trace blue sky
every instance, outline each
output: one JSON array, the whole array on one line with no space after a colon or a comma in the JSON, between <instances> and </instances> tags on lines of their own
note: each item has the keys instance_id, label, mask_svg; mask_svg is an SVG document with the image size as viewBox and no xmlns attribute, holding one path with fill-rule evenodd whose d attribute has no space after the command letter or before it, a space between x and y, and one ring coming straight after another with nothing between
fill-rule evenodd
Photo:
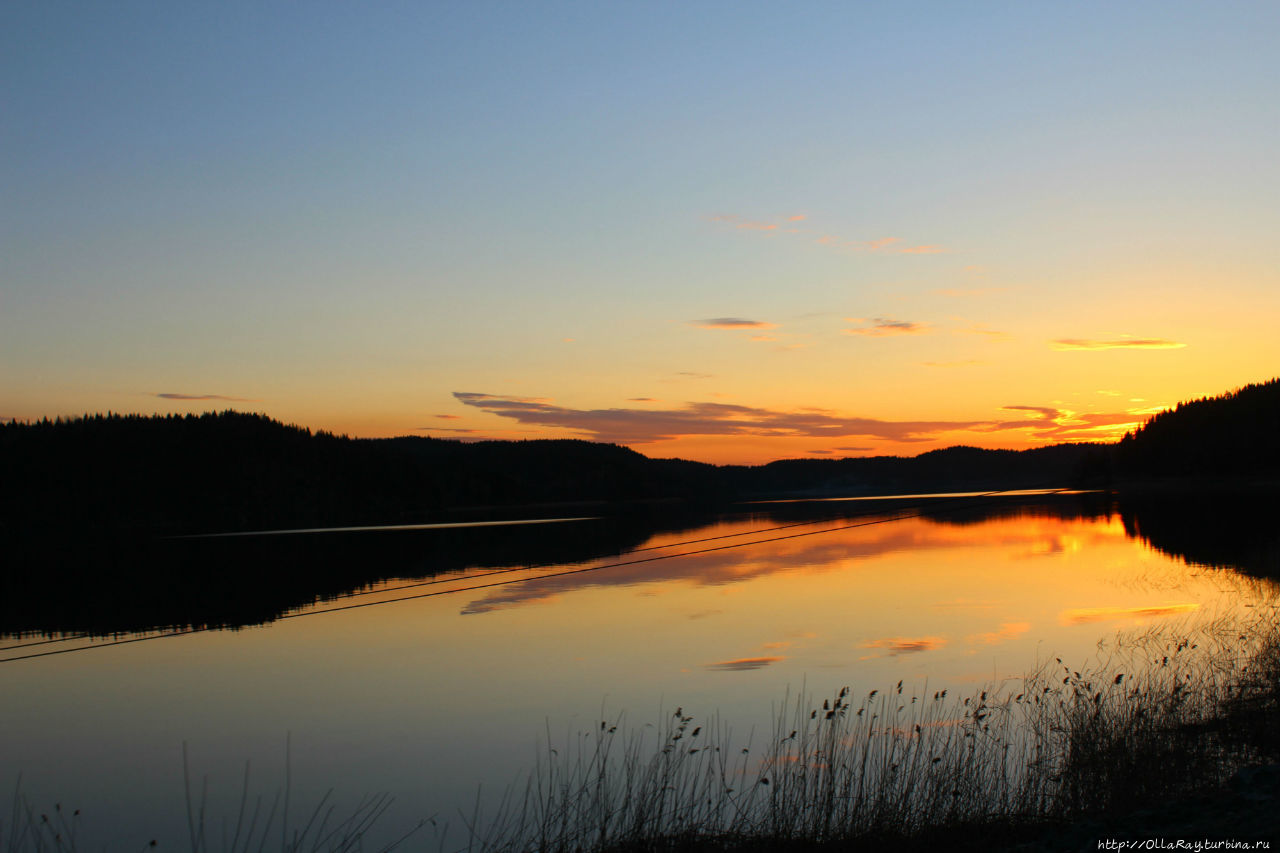
<instances>
[{"instance_id":1,"label":"blue sky","mask_svg":"<svg viewBox=\"0 0 1280 853\"><path fill-rule=\"evenodd\" d=\"M26 4L0 9L0 175L7 202L0 211L0 418L101 411L195 411L232 406L357 435L596 436L581 413L607 411L642 424L657 412L680 413L690 433L634 441L643 452L738 462L814 453L910 452L959 441L1005 447L1088 435L1057 429L939 429L904 442L856 431L861 421L1012 424L1021 405L1053 410L1057 426L1117 431L1148 407L1271 377L1277 360L1277 74L1280 8L1271 3L519 4ZM760 415L823 409L853 430L839 440ZM574 412L530 420L459 402L461 392ZM700 403L749 408L727 435L724 416L684 417ZM759 326L715 327L715 318L750 320Z\"/></svg>"}]
</instances>

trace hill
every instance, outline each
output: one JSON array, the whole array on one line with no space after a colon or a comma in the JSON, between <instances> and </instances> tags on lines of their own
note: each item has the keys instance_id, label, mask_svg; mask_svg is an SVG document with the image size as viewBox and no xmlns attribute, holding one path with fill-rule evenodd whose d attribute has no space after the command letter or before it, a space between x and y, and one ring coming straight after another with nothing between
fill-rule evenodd
<instances>
[{"instance_id":1,"label":"hill","mask_svg":"<svg viewBox=\"0 0 1280 853\"><path fill-rule=\"evenodd\" d=\"M280 423L262 415L228 412L181 416L93 415L77 418L0 425L0 532L76 529L101 531L194 532L417 521L467 508L540 504L669 500L710 503L730 499L1059 486L1074 480L1100 456L1099 445L1060 445L1021 452L955 447L916 456L781 461L762 466L716 466L682 460L653 459L621 446L576 440L491 441L469 443L435 438L352 439Z\"/></svg>"}]
</instances>

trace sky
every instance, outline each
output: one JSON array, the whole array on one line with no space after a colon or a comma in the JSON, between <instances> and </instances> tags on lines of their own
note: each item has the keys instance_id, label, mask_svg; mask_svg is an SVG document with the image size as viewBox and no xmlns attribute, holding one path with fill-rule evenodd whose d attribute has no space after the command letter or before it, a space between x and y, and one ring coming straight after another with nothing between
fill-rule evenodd
<instances>
[{"instance_id":1,"label":"sky","mask_svg":"<svg viewBox=\"0 0 1280 853\"><path fill-rule=\"evenodd\" d=\"M117 412L258 411L290 423L357 436L420 435L467 440L569 437L621 443L648 455L726 463L921 452L954 444L1014 448L1117 437L1160 408L1280 375L1280 52L1280 5L1271 2L409 3L49 3L0 5L0 420Z\"/></svg>"}]
</instances>

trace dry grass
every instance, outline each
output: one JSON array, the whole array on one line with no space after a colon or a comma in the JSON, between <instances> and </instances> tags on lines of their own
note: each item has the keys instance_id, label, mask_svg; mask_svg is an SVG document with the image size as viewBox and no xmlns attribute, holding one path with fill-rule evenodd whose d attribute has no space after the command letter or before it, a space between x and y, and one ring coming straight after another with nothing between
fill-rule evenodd
<instances>
[{"instance_id":1,"label":"dry grass","mask_svg":"<svg viewBox=\"0 0 1280 853\"><path fill-rule=\"evenodd\" d=\"M699 721L679 708L656 731L627 731L622 721L605 722L558 748L546 748L523 791L509 794L495 814L466 819L466 851L619 851L793 848L884 840L911 841L957 826L1006 833L1130 808L1220 784L1240 767L1276 756L1280 710L1280 637L1273 609L1245 626L1228 618L1125 637L1086 672L1053 660L1008 689L979 691L970 697L905 691L902 683L855 698L846 687L819 705L801 698L760 747L737 743L721 719Z\"/></svg>"}]
</instances>

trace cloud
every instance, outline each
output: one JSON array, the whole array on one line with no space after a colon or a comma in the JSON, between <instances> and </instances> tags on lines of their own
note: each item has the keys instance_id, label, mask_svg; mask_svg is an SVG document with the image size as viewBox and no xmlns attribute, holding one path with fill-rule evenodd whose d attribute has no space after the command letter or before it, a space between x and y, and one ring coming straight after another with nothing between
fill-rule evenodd
<instances>
[{"instance_id":1,"label":"cloud","mask_svg":"<svg viewBox=\"0 0 1280 853\"><path fill-rule=\"evenodd\" d=\"M1122 338L1117 340L1057 339L1051 342L1052 349L1062 351L1085 350L1128 349L1177 349L1187 347L1185 343L1161 339Z\"/></svg>"},{"instance_id":2,"label":"cloud","mask_svg":"<svg viewBox=\"0 0 1280 853\"><path fill-rule=\"evenodd\" d=\"M259 400L252 398L246 398L214 394L191 394L166 392L164 393L155 393L153 396L164 399L186 401L218 401L241 402L258 402Z\"/></svg>"},{"instance_id":3,"label":"cloud","mask_svg":"<svg viewBox=\"0 0 1280 853\"><path fill-rule=\"evenodd\" d=\"M1000 422L994 426L974 426L975 431L984 432L1011 429L1029 429L1036 440L1057 442L1106 441L1117 439L1126 432L1140 425L1143 419L1132 412L1105 412L1079 413L1054 407L1026 405L1006 405L1001 410L1029 412L1032 417L1022 420Z\"/></svg>"},{"instance_id":4,"label":"cloud","mask_svg":"<svg viewBox=\"0 0 1280 853\"><path fill-rule=\"evenodd\" d=\"M1052 407L1045 407L1021 405L1009 405L1001 407L1003 410L1016 411L1024 411L1036 413L1042 418L1049 419L1054 419L1059 417L1062 413L1060 410Z\"/></svg>"},{"instance_id":5,"label":"cloud","mask_svg":"<svg viewBox=\"0 0 1280 853\"><path fill-rule=\"evenodd\" d=\"M769 335L754 335L749 340L753 342L775 342L779 339L775 336Z\"/></svg>"},{"instance_id":6,"label":"cloud","mask_svg":"<svg viewBox=\"0 0 1280 853\"><path fill-rule=\"evenodd\" d=\"M581 410L558 406L547 401L467 392L454 392L455 398L465 405L524 424L571 429L588 434L594 440L622 443L643 443L673 439L678 436L743 435L783 437L868 437L900 442L928 441L947 431L981 428L985 431L1002 428L997 421L891 421L802 410L784 411L712 402L691 402L678 409L652 409L618 408Z\"/></svg>"},{"instance_id":7,"label":"cloud","mask_svg":"<svg viewBox=\"0 0 1280 853\"><path fill-rule=\"evenodd\" d=\"M934 636L911 638L900 637L879 639L862 644L862 648L878 648L887 649L892 657L904 654L911 654L943 648L947 642L945 638Z\"/></svg>"},{"instance_id":8,"label":"cloud","mask_svg":"<svg viewBox=\"0 0 1280 853\"><path fill-rule=\"evenodd\" d=\"M776 328L776 324L763 321L732 317L719 317L690 322L692 325L708 329L767 329Z\"/></svg>"},{"instance_id":9,"label":"cloud","mask_svg":"<svg viewBox=\"0 0 1280 853\"><path fill-rule=\"evenodd\" d=\"M765 656L744 658L718 662L705 665L706 669L722 671L743 671L759 669L769 665L787 659L781 656Z\"/></svg>"},{"instance_id":10,"label":"cloud","mask_svg":"<svg viewBox=\"0 0 1280 853\"><path fill-rule=\"evenodd\" d=\"M657 402L656 398L646 397L636 397L632 398L628 398L628 402Z\"/></svg>"},{"instance_id":11,"label":"cloud","mask_svg":"<svg viewBox=\"0 0 1280 853\"><path fill-rule=\"evenodd\" d=\"M451 414L438 414L434 416L439 419L443 419L452 420L461 419L460 416Z\"/></svg>"},{"instance_id":12,"label":"cloud","mask_svg":"<svg viewBox=\"0 0 1280 853\"><path fill-rule=\"evenodd\" d=\"M770 231L777 230L778 226L777 224L754 220L749 220L739 216L730 214L725 214L708 217L709 221L723 223L741 230Z\"/></svg>"},{"instance_id":13,"label":"cloud","mask_svg":"<svg viewBox=\"0 0 1280 853\"><path fill-rule=\"evenodd\" d=\"M839 446L834 448L835 450L851 452L869 452L876 449L872 447L860 446Z\"/></svg>"},{"instance_id":14,"label":"cloud","mask_svg":"<svg viewBox=\"0 0 1280 853\"><path fill-rule=\"evenodd\" d=\"M914 255L939 254L947 251L944 247L934 244L905 245L902 238L889 236L866 240L850 240L828 233L823 233L813 240L818 245L851 252ZM812 230L793 227L780 229L779 223L798 223L807 221L807 216L802 214L790 215L774 221L755 220L732 214L721 214L707 217L708 221L719 223L739 230L763 232L770 236L777 234L807 234L819 233Z\"/></svg>"},{"instance_id":15,"label":"cloud","mask_svg":"<svg viewBox=\"0 0 1280 853\"><path fill-rule=\"evenodd\" d=\"M881 336L928 333L929 329L928 325L909 321L901 321L880 317L876 317L870 325L842 330L846 335ZM855 318L846 318L851 322L857 322L866 323L867 321Z\"/></svg>"},{"instance_id":16,"label":"cloud","mask_svg":"<svg viewBox=\"0 0 1280 853\"><path fill-rule=\"evenodd\" d=\"M937 289L932 292L938 295L955 298L978 297L1003 292L1009 289L1002 287L989 287L985 288L949 288Z\"/></svg>"},{"instance_id":17,"label":"cloud","mask_svg":"<svg viewBox=\"0 0 1280 853\"><path fill-rule=\"evenodd\" d=\"M960 333L984 336L994 341L1006 341L1012 338L1010 334L1002 331L989 329L974 325L972 325L966 328L958 330Z\"/></svg>"}]
</instances>

